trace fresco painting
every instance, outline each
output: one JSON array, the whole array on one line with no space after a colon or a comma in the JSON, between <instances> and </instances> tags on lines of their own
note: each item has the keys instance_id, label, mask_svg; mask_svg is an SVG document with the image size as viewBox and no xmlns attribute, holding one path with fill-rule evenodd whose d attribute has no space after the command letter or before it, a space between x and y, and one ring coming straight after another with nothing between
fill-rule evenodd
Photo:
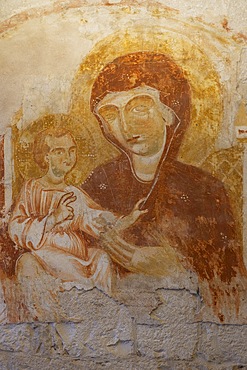
<instances>
[{"instance_id":1,"label":"fresco painting","mask_svg":"<svg viewBox=\"0 0 247 370\"><path fill-rule=\"evenodd\" d=\"M241 162L241 150L233 148L230 156L212 150L219 134L223 115L222 91L217 74L206 55L188 43L179 35L175 49L173 38L164 32L162 44L155 29L148 35L142 35L143 43L140 49L138 37L125 33L125 42L119 45L119 34L103 40L85 57L75 75L72 87L70 112L62 114L46 114L22 128L13 123L11 131L11 143L13 150L13 169L11 206L2 222L1 249L1 294L4 299L5 322L63 320L63 315L58 293L74 288L88 290L96 288L113 298L117 296L117 286L129 276L142 275L144 280L151 277L164 278L189 272L198 279L198 292L205 306L212 311L219 322L235 320L241 313L246 295L247 274L243 259L241 204L241 195L232 191L231 182L240 190L242 178L222 176L222 161L233 165L236 158ZM5 189L1 188L0 204L6 199ZM3 139L0 143L2 159L5 157ZM0 171L3 182L6 174L2 165ZM198 62L203 69L198 71Z\"/></svg>"}]
</instances>

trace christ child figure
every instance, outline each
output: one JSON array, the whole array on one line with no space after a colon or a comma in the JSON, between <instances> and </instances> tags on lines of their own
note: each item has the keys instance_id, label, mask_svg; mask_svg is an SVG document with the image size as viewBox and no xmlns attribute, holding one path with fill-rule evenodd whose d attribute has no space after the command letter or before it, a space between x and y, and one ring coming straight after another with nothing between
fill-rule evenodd
<instances>
[{"instance_id":1,"label":"christ child figure","mask_svg":"<svg viewBox=\"0 0 247 370\"><path fill-rule=\"evenodd\" d=\"M46 171L42 177L28 180L24 185L21 191L9 223L9 233L11 238L17 246L28 250L46 272L65 283L75 285L87 290L96 287L105 292L111 294L113 275L111 259L106 251L96 241L94 246L87 247L85 235L88 234L99 240L104 239L103 247L111 238L103 238L114 231L122 231L134 224L139 217L148 211L139 209L141 199L135 206L130 214L126 216L121 216L105 210L97 204L82 190L66 183L66 176L75 166L77 159L77 147L73 137L69 131L63 130L46 129L37 135L34 145L34 158L37 164ZM18 274L18 264L25 265L25 253L19 260L16 268Z\"/></svg>"}]
</instances>

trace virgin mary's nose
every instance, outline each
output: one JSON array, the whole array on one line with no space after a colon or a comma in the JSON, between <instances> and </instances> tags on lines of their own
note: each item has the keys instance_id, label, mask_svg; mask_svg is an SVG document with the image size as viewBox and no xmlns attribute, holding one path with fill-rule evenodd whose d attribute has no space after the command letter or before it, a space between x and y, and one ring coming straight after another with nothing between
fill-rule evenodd
<instances>
[{"instance_id":1,"label":"virgin mary's nose","mask_svg":"<svg viewBox=\"0 0 247 370\"><path fill-rule=\"evenodd\" d=\"M119 111L119 117L121 129L125 134L128 133L128 126L125 116L124 111L125 110L121 109Z\"/></svg>"}]
</instances>

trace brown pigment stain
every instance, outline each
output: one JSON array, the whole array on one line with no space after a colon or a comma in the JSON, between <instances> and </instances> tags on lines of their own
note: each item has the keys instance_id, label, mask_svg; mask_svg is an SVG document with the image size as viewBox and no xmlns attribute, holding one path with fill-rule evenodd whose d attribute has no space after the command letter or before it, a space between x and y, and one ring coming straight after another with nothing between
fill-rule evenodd
<instances>
[{"instance_id":1,"label":"brown pigment stain","mask_svg":"<svg viewBox=\"0 0 247 370\"><path fill-rule=\"evenodd\" d=\"M242 42L247 43L247 35L246 35L242 33L237 33L237 34L232 36L233 40L237 42Z\"/></svg>"},{"instance_id":2,"label":"brown pigment stain","mask_svg":"<svg viewBox=\"0 0 247 370\"><path fill-rule=\"evenodd\" d=\"M222 23L221 21L222 27L228 32L232 30L228 27L228 22L227 18L223 18Z\"/></svg>"}]
</instances>

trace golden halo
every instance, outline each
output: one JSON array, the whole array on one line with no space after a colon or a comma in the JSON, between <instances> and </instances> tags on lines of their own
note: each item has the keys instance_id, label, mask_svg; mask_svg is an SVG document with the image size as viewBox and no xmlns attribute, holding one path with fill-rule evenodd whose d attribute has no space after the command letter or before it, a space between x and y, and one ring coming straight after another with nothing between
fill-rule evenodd
<instances>
[{"instance_id":1,"label":"golden halo","mask_svg":"<svg viewBox=\"0 0 247 370\"><path fill-rule=\"evenodd\" d=\"M102 150L99 164L116 155L116 150L108 144L101 134L98 122L90 110L90 97L92 86L98 74L105 66L119 56L136 52L145 51L165 54L172 58L183 71L191 87L192 97L191 123L186 132L179 154L179 159L185 162L196 165L200 165L205 158L211 153L214 148L214 143L217 137L222 119L223 104L221 94L221 88L217 73L208 57L200 50L201 49L185 36L159 27L150 29L141 27L118 32L105 38L105 39L99 42L83 61L74 79L72 94L72 106L71 111L75 115L79 115L83 113L84 118L94 133L96 144Z\"/></svg>"}]
</instances>

